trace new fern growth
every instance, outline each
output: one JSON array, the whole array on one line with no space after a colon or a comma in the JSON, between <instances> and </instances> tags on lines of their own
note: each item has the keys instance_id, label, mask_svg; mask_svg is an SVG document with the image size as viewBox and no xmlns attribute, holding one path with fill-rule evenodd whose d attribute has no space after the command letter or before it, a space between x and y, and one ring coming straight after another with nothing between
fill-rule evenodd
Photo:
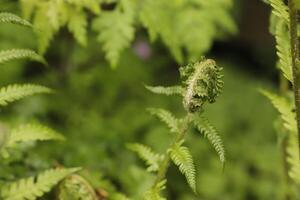
<instances>
[{"instance_id":1,"label":"new fern growth","mask_svg":"<svg viewBox=\"0 0 300 200\"><path fill-rule=\"evenodd\" d=\"M174 135L173 141L166 150L164 154L155 153L151 148L141 144L130 144L129 148L137 153L145 162L148 168L146 169L150 172L156 173L156 178L151 188L145 193L144 198L146 200L164 200L160 193L164 189L167 180L166 173L171 161L177 166L179 170L186 178L187 182L193 191L197 194L196 179L195 180L196 172L193 159L189 148L185 146L185 139L190 127L194 127L198 132L203 134L211 143L215 150L218 154L221 162L225 164L225 150L221 139L215 128L212 126L204 116L204 105L207 103L213 103L221 92L223 87L222 74L222 68L216 65L216 62L210 59L204 59L199 62L193 63L180 68L180 75L182 79L182 84L180 85L167 87L158 86L154 87L150 86L146 86L147 89L156 94L173 95L178 95L182 97L183 106L187 114L182 118L177 118L169 111L162 109L153 108L149 109L150 113L155 116L167 125L169 129Z\"/></svg>"}]
</instances>

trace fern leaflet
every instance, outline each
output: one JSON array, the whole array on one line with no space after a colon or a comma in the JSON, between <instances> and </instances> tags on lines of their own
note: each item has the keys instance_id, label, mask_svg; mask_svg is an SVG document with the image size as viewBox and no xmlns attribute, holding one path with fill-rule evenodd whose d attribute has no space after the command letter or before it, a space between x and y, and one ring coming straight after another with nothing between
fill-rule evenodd
<instances>
[{"instance_id":1,"label":"fern leaflet","mask_svg":"<svg viewBox=\"0 0 300 200\"><path fill-rule=\"evenodd\" d=\"M144 86L150 91L157 94L162 94L170 96L171 95L182 95L184 91L184 89L180 86L172 86L168 87L158 86L146 86L148 85Z\"/></svg>"},{"instance_id":2,"label":"fern leaflet","mask_svg":"<svg viewBox=\"0 0 300 200\"><path fill-rule=\"evenodd\" d=\"M13 102L28 96L40 93L50 93L52 90L46 87L37 85L29 84L20 85L18 84L13 84L15 85L10 85L6 87L1 88L0 91L0 106L5 106L9 103Z\"/></svg>"},{"instance_id":3,"label":"fern leaflet","mask_svg":"<svg viewBox=\"0 0 300 200\"><path fill-rule=\"evenodd\" d=\"M12 49L10 50L4 50L0 51L0 64L1 64L8 61L17 59L28 58L32 60L40 62L45 64L46 62L43 57L42 57L39 55L34 51L27 49Z\"/></svg>"},{"instance_id":4,"label":"fern leaflet","mask_svg":"<svg viewBox=\"0 0 300 200\"><path fill-rule=\"evenodd\" d=\"M201 116L197 116L196 118L195 116L194 124L195 126L199 131L201 133L207 138L212 145L219 156L220 161L224 164L222 165L224 165L226 161L225 150L222 140L217 131L210 123L205 117Z\"/></svg>"},{"instance_id":5,"label":"fern leaflet","mask_svg":"<svg viewBox=\"0 0 300 200\"><path fill-rule=\"evenodd\" d=\"M18 16L11 13L1 12L0 13L0 22L11 23L25 26L30 27L32 27L32 24L26 20L23 19Z\"/></svg>"},{"instance_id":6,"label":"fern leaflet","mask_svg":"<svg viewBox=\"0 0 300 200\"><path fill-rule=\"evenodd\" d=\"M162 161L163 157L162 155L155 153L148 147L144 145L140 144L129 144L128 147L130 149L138 154L140 158L144 160L146 163L148 167L147 170L150 172L154 172L158 170L159 168L160 162Z\"/></svg>"},{"instance_id":7,"label":"fern leaflet","mask_svg":"<svg viewBox=\"0 0 300 200\"><path fill-rule=\"evenodd\" d=\"M157 117L169 127L171 132L176 133L178 133L180 129L180 120L176 119L169 111L163 109L153 108L149 108L148 111L153 115Z\"/></svg>"},{"instance_id":8,"label":"fern leaflet","mask_svg":"<svg viewBox=\"0 0 300 200\"><path fill-rule=\"evenodd\" d=\"M196 172L192 157L187 147L181 146L182 141L181 143L176 143L170 150L170 156L172 160L178 167L182 174L184 174L186 178L189 185L196 194L196 187L195 174Z\"/></svg>"},{"instance_id":9,"label":"fern leaflet","mask_svg":"<svg viewBox=\"0 0 300 200\"><path fill-rule=\"evenodd\" d=\"M144 200L166 200L166 199L160 196L160 192L165 189L166 180L162 180L162 181L153 186L151 189L146 192L144 196Z\"/></svg>"},{"instance_id":10,"label":"fern leaflet","mask_svg":"<svg viewBox=\"0 0 300 200\"><path fill-rule=\"evenodd\" d=\"M51 169L44 172L35 177L31 177L19 180L15 182L4 185L1 189L1 196L3 200L34 200L41 196L45 193L49 192L53 186L57 184L60 181L69 175L81 169L79 168L62 169L64 168L60 169Z\"/></svg>"}]
</instances>

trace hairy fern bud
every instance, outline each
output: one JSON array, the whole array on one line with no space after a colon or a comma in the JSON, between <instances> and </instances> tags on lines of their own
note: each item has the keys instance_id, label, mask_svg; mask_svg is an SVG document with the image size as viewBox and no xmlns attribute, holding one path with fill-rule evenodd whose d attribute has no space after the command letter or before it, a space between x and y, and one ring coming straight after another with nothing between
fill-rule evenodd
<instances>
[{"instance_id":1,"label":"hairy fern bud","mask_svg":"<svg viewBox=\"0 0 300 200\"><path fill-rule=\"evenodd\" d=\"M202 107L205 102L211 103L215 102L216 98L220 93L223 86L223 82L222 79L223 75L221 74L222 68L218 67L215 61L211 59L203 59L202 61L190 64L184 67L180 67L180 74L183 80L184 88L185 88L183 96L183 103L185 108L188 112L193 113L201 110Z\"/></svg>"}]
</instances>

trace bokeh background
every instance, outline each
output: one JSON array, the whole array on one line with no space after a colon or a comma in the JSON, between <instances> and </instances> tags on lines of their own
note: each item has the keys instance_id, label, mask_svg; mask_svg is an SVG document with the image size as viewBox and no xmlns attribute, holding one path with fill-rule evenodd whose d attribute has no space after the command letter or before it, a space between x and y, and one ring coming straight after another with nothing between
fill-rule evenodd
<instances>
[{"instance_id":1,"label":"bokeh background","mask_svg":"<svg viewBox=\"0 0 300 200\"><path fill-rule=\"evenodd\" d=\"M125 145L130 142L139 142L147 144L162 152L169 143L170 136L166 127L146 112L146 107L161 107L174 111L179 117L183 112L180 99L155 95L145 90L144 84L157 85L170 85L179 82L178 64L170 54L167 48L159 41L151 44L145 30L141 29L136 34L136 39L131 47L123 52L117 68L112 70L105 59L93 33L89 37L88 47L82 47L75 42L67 30L61 30L56 36L45 56L50 66L45 67L37 63L25 61L14 61L0 68L0 86L14 82L21 83L26 82L41 83L55 89L55 95L29 98L0 111L1 120L16 123L30 119L36 119L56 129L67 137L67 141L63 143L45 143L31 149L24 157L24 162L33 169L46 168L50 165L83 166L87 177L100 188L107 190L112 187L131 196L141 194L151 183L151 177L145 170L143 164ZM221 41L215 40L206 56L214 59L224 68L225 80L224 92L214 105L205 107L211 121L221 133L227 152L227 162L224 172L216 154L206 139L196 133L189 135L187 141L194 157L197 170L197 188L200 196L194 196L186 184L183 176L172 165L168 173L168 199L177 200L192 200L196 199L211 200L272 200L283 199L284 184L283 163L276 133L273 127L276 113L266 98L259 94L258 88L270 88L275 90L278 84L278 72L276 68L276 58L273 38L269 32L269 23L270 7L262 1L256 0L236 0L233 12L238 29L237 33ZM0 24L1 49L12 47L25 47L36 48L36 37L26 28ZM18 1L10 1L1 0L0 10L21 14ZM12 170L23 170L16 168L2 169L3 174Z\"/></svg>"}]
</instances>

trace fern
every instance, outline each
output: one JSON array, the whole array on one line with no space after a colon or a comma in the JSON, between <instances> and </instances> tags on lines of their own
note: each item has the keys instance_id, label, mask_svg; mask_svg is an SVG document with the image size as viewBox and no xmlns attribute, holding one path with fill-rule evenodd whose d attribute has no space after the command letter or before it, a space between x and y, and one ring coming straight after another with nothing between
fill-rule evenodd
<instances>
[{"instance_id":1,"label":"fern","mask_svg":"<svg viewBox=\"0 0 300 200\"><path fill-rule=\"evenodd\" d=\"M17 181L12 183L6 184L1 188L1 196L3 200L24 200L22 199L34 200L46 193L50 191L52 187L58 183L60 181L69 175L81 169L79 168L62 169L64 168L60 169L51 169L44 172L40 174L36 177L31 177Z\"/></svg>"},{"instance_id":2,"label":"fern","mask_svg":"<svg viewBox=\"0 0 300 200\"><path fill-rule=\"evenodd\" d=\"M159 167L161 160L162 162L163 156L153 152L150 148L141 144L129 144L128 147L130 149L138 154L141 159L143 159L146 163L148 167L147 170L150 172L154 172L158 170L159 168Z\"/></svg>"},{"instance_id":3,"label":"fern","mask_svg":"<svg viewBox=\"0 0 300 200\"><path fill-rule=\"evenodd\" d=\"M180 120L176 119L169 111L163 109L149 108L148 111L153 115L157 117L163 122L167 125L171 132L176 133L178 133L180 130Z\"/></svg>"},{"instance_id":4,"label":"fern","mask_svg":"<svg viewBox=\"0 0 300 200\"><path fill-rule=\"evenodd\" d=\"M272 13L278 17L284 19L287 24L289 23L289 16L288 7L284 4L282 0L269 0L270 4L272 7Z\"/></svg>"},{"instance_id":5,"label":"fern","mask_svg":"<svg viewBox=\"0 0 300 200\"><path fill-rule=\"evenodd\" d=\"M278 20L277 25L276 23L275 34L276 44L277 54L279 58L280 68L282 70L284 77L290 81L291 83L293 82L292 71L291 49L290 47L289 38L287 30L287 27L282 20Z\"/></svg>"},{"instance_id":6,"label":"fern","mask_svg":"<svg viewBox=\"0 0 300 200\"><path fill-rule=\"evenodd\" d=\"M0 91L0 106L5 106L9 103L13 102L28 96L40 93L50 93L52 90L46 87L37 85L29 84L20 85L18 84L13 84L15 85L10 85L6 87L1 88Z\"/></svg>"},{"instance_id":7,"label":"fern","mask_svg":"<svg viewBox=\"0 0 300 200\"><path fill-rule=\"evenodd\" d=\"M225 150L222 140L217 131L209 122L205 117L201 116L197 116L196 118L195 116L194 124L195 126L199 131L201 133L207 138L214 148L217 153L218 153L220 161L224 164L222 165L224 165L226 161Z\"/></svg>"},{"instance_id":8,"label":"fern","mask_svg":"<svg viewBox=\"0 0 300 200\"><path fill-rule=\"evenodd\" d=\"M19 59L26 58L46 64L44 63L46 63L44 59L39 55L35 52L31 50L25 49L12 49L10 50L4 50L0 51L0 64L1 64L8 61L13 60Z\"/></svg>"},{"instance_id":9,"label":"fern","mask_svg":"<svg viewBox=\"0 0 300 200\"><path fill-rule=\"evenodd\" d=\"M144 200L166 200L166 199L160 196L160 192L165 189L166 180L162 180L162 181L154 185L150 190L146 192L144 196Z\"/></svg>"},{"instance_id":10,"label":"fern","mask_svg":"<svg viewBox=\"0 0 300 200\"><path fill-rule=\"evenodd\" d=\"M169 87L155 86L157 87L149 86L145 86L146 88L147 89L152 92L158 94L171 95L182 95L184 90L183 89L181 86L173 86Z\"/></svg>"},{"instance_id":11,"label":"fern","mask_svg":"<svg viewBox=\"0 0 300 200\"><path fill-rule=\"evenodd\" d=\"M130 6L124 6L121 4L117 9L112 12L102 12L99 17L94 20L93 25L93 29L99 33L97 38L99 42L103 44L103 49L105 53L107 59L114 68L118 64L119 56L121 51L129 46L131 42L134 38L134 30L133 26L134 20L134 16L131 10ZM123 0L123 4L129 3L131 0Z\"/></svg>"},{"instance_id":12,"label":"fern","mask_svg":"<svg viewBox=\"0 0 300 200\"><path fill-rule=\"evenodd\" d=\"M89 200L96 200L98 199L94 190L86 180L82 177L78 175L72 175L68 177L65 180L60 183L58 193L58 200L82 200L80 199Z\"/></svg>"},{"instance_id":13,"label":"fern","mask_svg":"<svg viewBox=\"0 0 300 200\"><path fill-rule=\"evenodd\" d=\"M0 12L0 22L9 23L11 23L25 26L30 27L32 27L32 24L26 20L23 19L16 15L12 14L13 13Z\"/></svg>"},{"instance_id":14,"label":"fern","mask_svg":"<svg viewBox=\"0 0 300 200\"><path fill-rule=\"evenodd\" d=\"M145 194L145 200L164 200L164 198L160 196L160 191L165 187L166 175L170 161L173 161L180 171L186 178L189 185L196 194L196 175L195 168L192 157L188 148L183 146L182 145L190 126L196 126L209 140L219 155L221 161L224 165L225 159L225 152L223 144L220 137L217 133L213 126L209 124L207 120L203 120L204 118L197 118L204 112L204 105L207 103L213 103L219 95L223 87L223 77L221 73L222 69L216 65L215 61L203 58L200 62L196 62L180 68L180 74L182 81L182 86L161 87L163 86L154 87L146 86L146 88L155 93L167 95L180 94L183 98L182 102L186 112L186 116L180 119L175 118L171 112L163 109L148 109L152 115L154 115L167 125L170 131L171 132L175 133L174 138L168 149L165 152L161 157L154 153L148 148L142 145L132 146L132 149L138 153L140 157L145 160L150 167L155 168L153 171L157 171L157 175L154 184ZM161 161L158 162L158 156Z\"/></svg>"},{"instance_id":15,"label":"fern","mask_svg":"<svg viewBox=\"0 0 300 200\"><path fill-rule=\"evenodd\" d=\"M82 46L86 46L87 44L87 17L85 13L79 10L77 10L75 9L72 13L70 17L70 19L68 25L69 30L73 33L75 38Z\"/></svg>"},{"instance_id":16,"label":"fern","mask_svg":"<svg viewBox=\"0 0 300 200\"><path fill-rule=\"evenodd\" d=\"M194 192L196 193L196 187L195 174L196 174L194 165L192 157L187 147L181 146L181 142L176 144L169 150L170 152L170 156L172 160L178 167L182 174L184 174L187 180L187 181Z\"/></svg>"},{"instance_id":17,"label":"fern","mask_svg":"<svg viewBox=\"0 0 300 200\"><path fill-rule=\"evenodd\" d=\"M272 103L274 106L278 111L284 123L284 127L288 130L292 132L296 132L296 122L295 113L292 112L293 108L291 104L291 102L290 104L286 98L285 98L264 90L260 90L262 94L266 96Z\"/></svg>"},{"instance_id":18,"label":"fern","mask_svg":"<svg viewBox=\"0 0 300 200\"><path fill-rule=\"evenodd\" d=\"M9 139L7 144L6 147L12 147L16 145L17 143L22 142L32 141L41 140L65 140L65 139L62 135L51 129L47 127L37 124L25 124L11 130Z\"/></svg>"}]
</instances>

